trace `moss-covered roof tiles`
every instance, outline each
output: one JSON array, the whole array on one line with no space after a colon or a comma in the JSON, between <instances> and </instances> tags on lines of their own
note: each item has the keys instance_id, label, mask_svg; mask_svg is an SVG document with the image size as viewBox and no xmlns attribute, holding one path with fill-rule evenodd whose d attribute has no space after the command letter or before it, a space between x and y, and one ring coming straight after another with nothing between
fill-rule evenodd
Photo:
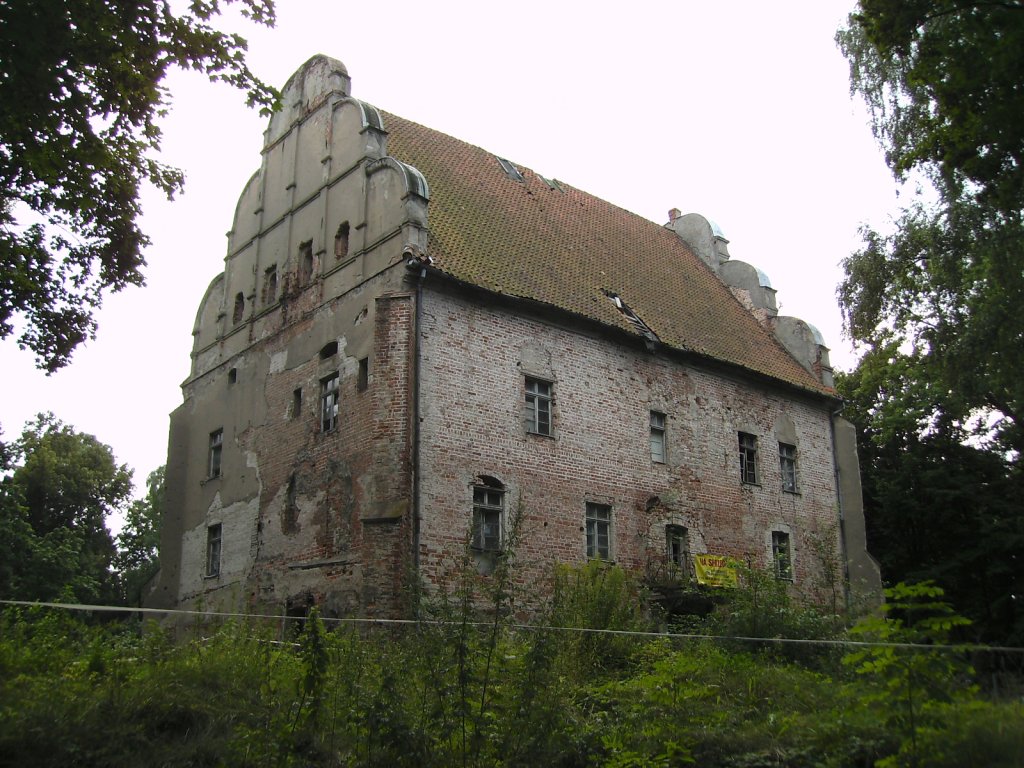
<instances>
[{"instance_id":1,"label":"moss-covered roof tiles","mask_svg":"<svg viewBox=\"0 0 1024 768\"><path fill-rule=\"evenodd\" d=\"M537 301L639 335L643 332L607 296L615 293L665 345L732 364L808 390L831 392L784 350L772 334L759 324L709 268L671 230L558 181L555 188L535 172L517 165L524 180L512 180L492 153L394 115L385 115L389 154L419 169L429 182L429 254L434 260L434 267L456 279L504 295Z\"/></svg>"}]
</instances>

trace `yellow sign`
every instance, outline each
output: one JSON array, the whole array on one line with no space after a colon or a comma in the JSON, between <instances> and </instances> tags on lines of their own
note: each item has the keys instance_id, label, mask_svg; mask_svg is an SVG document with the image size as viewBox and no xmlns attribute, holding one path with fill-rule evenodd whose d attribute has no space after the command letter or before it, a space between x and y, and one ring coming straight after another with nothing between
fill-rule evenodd
<instances>
[{"instance_id":1,"label":"yellow sign","mask_svg":"<svg viewBox=\"0 0 1024 768\"><path fill-rule=\"evenodd\" d=\"M698 583L710 586L735 588L738 583L736 570L732 565L730 559L724 556L708 554L696 554L695 559L695 570Z\"/></svg>"}]
</instances>

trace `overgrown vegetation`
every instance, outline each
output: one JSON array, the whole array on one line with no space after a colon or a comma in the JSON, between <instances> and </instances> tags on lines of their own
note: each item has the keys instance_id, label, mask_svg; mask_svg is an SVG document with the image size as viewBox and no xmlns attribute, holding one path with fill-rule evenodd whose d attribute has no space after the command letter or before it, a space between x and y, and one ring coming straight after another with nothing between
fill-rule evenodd
<instances>
[{"instance_id":1,"label":"overgrown vegetation","mask_svg":"<svg viewBox=\"0 0 1024 768\"><path fill-rule=\"evenodd\" d=\"M155 627L140 635L135 626L89 626L60 612L41 609L7 611L0 626L0 765L137 765L142 754L150 765L331 766L682 766L1013 766L1024 752L1024 706L981 694L963 652L939 646L962 624L934 586L901 586L889 593L888 611L861 621L855 637L889 644L848 647L846 656L785 656L767 641L763 647L649 633L650 621L638 610L637 587L620 568L594 563L579 569L559 569L553 601L535 629L523 629L510 612L514 592L500 570L482 579L469 570L452 596L424 599L421 623L387 627L325 622L313 611L296 642L282 642L281 628L253 622L193 626L191 641L175 643ZM748 621L754 600L749 585L721 604L708 625L735 632ZM760 625L761 637L820 630L804 616L811 609L774 603L780 623Z\"/></svg>"}]
</instances>

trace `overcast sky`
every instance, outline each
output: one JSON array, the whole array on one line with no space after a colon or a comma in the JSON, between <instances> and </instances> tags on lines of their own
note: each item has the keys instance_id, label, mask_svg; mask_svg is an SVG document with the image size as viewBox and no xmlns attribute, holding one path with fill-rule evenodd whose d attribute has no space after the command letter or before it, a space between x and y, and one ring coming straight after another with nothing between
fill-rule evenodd
<instances>
[{"instance_id":1,"label":"overcast sky","mask_svg":"<svg viewBox=\"0 0 1024 768\"><path fill-rule=\"evenodd\" d=\"M339 0L278 0L278 26L270 31L230 18L220 22L249 39L250 65L259 76L278 87L309 57L320 52L344 61L352 80L353 96L481 147L662 224L670 208L698 212L717 222L730 241L730 254L765 271L776 289L781 313L801 317L823 331L835 367L850 369L856 359L842 332L835 296L840 260L856 248L862 222L885 228L897 205L896 189L868 127L864 108L849 96L847 65L834 43L834 34L854 5L845 1L627 2L428 2L350 3ZM146 253L148 284L108 298L100 315L98 339L77 351L69 368L46 378L10 338L0 346L4 396L0 401L0 424L10 440L36 412L52 411L62 420L112 446L118 459L135 469L137 487L165 460L169 412L182 403L180 385L188 373L195 311L210 281L222 269L230 220L242 186L258 167L265 119L246 109L242 95L190 72L168 79L174 107L164 122L163 160L186 171L186 192L170 204L150 189L144 197L143 228L153 241Z\"/></svg>"}]
</instances>

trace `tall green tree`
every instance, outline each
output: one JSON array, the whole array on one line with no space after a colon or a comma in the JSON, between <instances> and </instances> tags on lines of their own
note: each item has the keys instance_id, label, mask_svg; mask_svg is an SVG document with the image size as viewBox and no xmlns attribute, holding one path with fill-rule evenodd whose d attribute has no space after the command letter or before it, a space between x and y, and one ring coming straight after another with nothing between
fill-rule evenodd
<instances>
[{"instance_id":1,"label":"tall green tree","mask_svg":"<svg viewBox=\"0 0 1024 768\"><path fill-rule=\"evenodd\" d=\"M150 473L147 479L147 493L144 498L133 501L127 511L123 528L117 538L118 551L114 559L114 567L118 575L123 597L127 605L140 606L144 597L146 585L159 570L158 550L160 535L160 528L164 509L165 465Z\"/></svg>"},{"instance_id":2,"label":"tall green tree","mask_svg":"<svg viewBox=\"0 0 1024 768\"><path fill-rule=\"evenodd\" d=\"M40 600L71 598L86 602L109 601L118 598L112 565L115 554L114 539L104 524L111 513L126 506L132 490L132 471L124 465L118 465L110 448L92 436L77 432L47 413L26 426L20 438L10 445L12 459L0 484L0 596L7 599Z\"/></svg>"},{"instance_id":3,"label":"tall green tree","mask_svg":"<svg viewBox=\"0 0 1024 768\"><path fill-rule=\"evenodd\" d=\"M864 229L864 247L844 261L845 276L838 291L848 333L868 350L898 349L899 364L928 389L929 421L944 421L968 427L994 451L1020 458L1024 451L1024 314L1019 311L1024 295L1024 223L1024 53L1024 3L947 0L863 0L836 37L850 64L852 90L869 106L872 128L898 181L905 181L913 174L929 188L902 212L891 235Z\"/></svg>"},{"instance_id":4,"label":"tall green tree","mask_svg":"<svg viewBox=\"0 0 1024 768\"><path fill-rule=\"evenodd\" d=\"M191 0L183 13L174 12L178 5L160 0L33 0L29 2L0 2L0 193L0 340L13 334L19 318L23 327L18 344L34 352L39 366L51 372L67 364L75 347L97 331L93 315L106 292L143 284L144 250L149 241L138 225L140 186L147 181L171 197L183 187L183 173L154 159L162 138L158 120L169 109L170 95L162 83L171 67L195 70L245 91L249 104L268 110L276 104L277 93L254 76L245 62L245 39L217 31L209 23L227 5L237 4L243 14L259 24L274 24L274 0Z\"/></svg>"}]
</instances>

